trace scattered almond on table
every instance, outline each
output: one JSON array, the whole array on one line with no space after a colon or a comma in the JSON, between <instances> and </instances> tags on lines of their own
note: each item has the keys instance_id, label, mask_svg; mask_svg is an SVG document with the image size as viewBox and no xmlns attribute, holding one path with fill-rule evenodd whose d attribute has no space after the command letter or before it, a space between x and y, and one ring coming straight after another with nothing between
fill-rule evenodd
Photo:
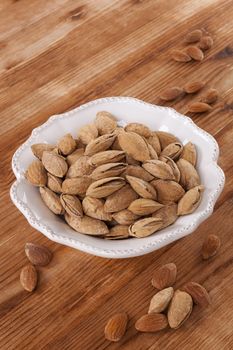
<instances>
[{"instance_id":1,"label":"scattered almond on table","mask_svg":"<svg viewBox=\"0 0 233 350\"><path fill-rule=\"evenodd\" d=\"M31 163L26 172L26 178L33 185L37 186L42 200L51 212L63 218L69 226L80 233L96 236L107 239L122 239L131 237L142 238L150 235L174 223L180 215L185 215L193 212L198 206L201 200L203 188L196 166L197 151L195 145L190 142L185 145L174 135L163 131L155 131L140 123L129 123L123 128L118 126L116 118L107 111L98 112L93 123L85 125L78 131L77 140L70 134L66 134L58 141L57 145L32 144L32 150L38 159ZM47 264L51 258L50 253L44 248L27 244L26 253L32 264L38 265ZM184 92L184 88L173 88L164 92L164 98L171 99ZM203 84L199 81L185 86L187 91L194 92L201 88Z\"/></svg>"},{"instance_id":2,"label":"scattered almond on table","mask_svg":"<svg viewBox=\"0 0 233 350\"><path fill-rule=\"evenodd\" d=\"M202 308L206 308L211 304L210 297L206 289L199 283L191 281L187 283L180 289L174 290L174 285L176 281L177 271L177 266L173 263L168 263L157 268L152 277L152 284L158 291L152 298L149 306L148 313L140 317L135 323L135 327L138 332L149 333L155 333L169 327L173 329L176 329L180 327L187 321L196 305ZM116 314L110 318L105 327L105 339L112 341L117 341L121 340L126 331L126 327L128 319L125 313L119 313L121 314Z\"/></svg>"}]
</instances>

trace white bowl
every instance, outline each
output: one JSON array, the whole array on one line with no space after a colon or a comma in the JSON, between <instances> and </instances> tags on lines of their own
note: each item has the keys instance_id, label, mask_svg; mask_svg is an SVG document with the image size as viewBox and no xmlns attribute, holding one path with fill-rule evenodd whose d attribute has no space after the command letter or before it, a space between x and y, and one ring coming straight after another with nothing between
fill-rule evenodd
<instances>
[{"instance_id":1,"label":"white bowl","mask_svg":"<svg viewBox=\"0 0 233 350\"><path fill-rule=\"evenodd\" d=\"M110 97L96 100L83 105L69 112L63 114L50 117L48 121L34 130L29 138L15 153L12 160L12 168L17 179L13 184L10 191L11 199L33 227L52 240L94 255L110 258L122 258L138 256L154 251L195 231L200 224L212 214L214 205L224 186L224 173L217 164L219 149L217 143L213 137L193 123L191 119L178 113L174 109L150 104L131 97ZM201 177L201 181L205 188L202 201L197 210L192 214L180 217L174 224L148 237L139 239L135 238L117 241L111 241L77 233L45 206L40 197L38 188L32 186L25 180L24 173L34 157L30 148L32 144L41 142L54 143L67 132L76 136L78 130L81 126L93 121L97 112L102 110L109 111L119 119L120 123L139 122L146 124L152 129L173 132L184 144L190 141L196 145L198 153L197 168Z\"/></svg>"}]
</instances>

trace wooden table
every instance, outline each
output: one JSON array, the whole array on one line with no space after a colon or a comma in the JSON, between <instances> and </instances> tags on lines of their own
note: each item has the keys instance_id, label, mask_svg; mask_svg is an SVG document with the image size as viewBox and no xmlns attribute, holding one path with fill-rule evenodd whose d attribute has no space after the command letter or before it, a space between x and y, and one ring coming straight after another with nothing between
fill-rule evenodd
<instances>
[{"instance_id":1,"label":"wooden table","mask_svg":"<svg viewBox=\"0 0 233 350\"><path fill-rule=\"evenodd\" d=\"M0 95L1 191L1 222L0 267L1 280L0 307L0 350L21 349L26 350L50 349L101 350L106 349L165 350L181 349L228 350L233 349L233 300L232 296L233 208L232 192L233 184L233 49L233 11L232 0L144 0L85 0L81 1L67 0L0 0ZM136 97L152 103L159 103L158 95L165 87L184 84L188 81L203 79L209 86L219 89L220 97L210 114L191 115L194 121L217 139L221 150L219 163L226 173L226 186L215 207L214 214L191 235L165 248L145 256L122 260L109 260L91 256L49 241L31 227L9 199L9 189L14 179L11 169L11 157L18 146L27 139L32 129L46 121L51 114L60 113L98 97L123 95ZM155 334L138 334L134 327L135 321L147 311L148 304L155 291L150 284L151 276L156 267L167 262L176 262L178 269L177 287L190 280L201 282L211 292L212 306L202 311L196 308L188 321L178 331L168 330ZM41 268L39 286L33 294L23 291L19 281L20 270L27 262L24 252L24 244L29 241L43 243L54 251L54 259L48 267ZM185 33L196 28L204 28L214 37L214 47L207 52L203 62L183 64L172 61L170 55L171 49L182 47ZM121 310L127 311L130 317L128 331L120 343L110 343L104 339L103 328L109 316ZM221 238L222 248L214 260L203 262L200 257L200 250L203 240L209 233L215 233ZM189 96L169 105L183 113L187 113L187 103L197 97Z\"/></svg>"}]
</instances>

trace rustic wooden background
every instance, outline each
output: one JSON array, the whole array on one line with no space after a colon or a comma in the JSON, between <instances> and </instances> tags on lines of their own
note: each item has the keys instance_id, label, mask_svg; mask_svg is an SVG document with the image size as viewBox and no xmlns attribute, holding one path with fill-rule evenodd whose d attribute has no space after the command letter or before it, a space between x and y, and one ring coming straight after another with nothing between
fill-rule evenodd
<instances>
[{"instance_id":1,"label":"rustic wooden background","mask_svg":"<svg viewBox=\"0 0 233 350\"><path fill-rule=\"evenodd\" d=\"M233 201L232 197L233 179L233 10L233 0L83 0L0 0L0 143L1 147L0 276L0 350L21 349L64 349L101 350L106 349L167 350L180 349L233 350L233 304L232 291L233 269ZM14 151L29 135L32 129L45 121L51 114L60 113L98 97L123 95L136 97L152 103L159 103L158 94L164 88L200 78L219 90L221 96L211 113L191 116L198 125L214 135L220 146L221 152L219 163L226 173L226 187L216 205L214 214L190 236L147 256L123 260L109 260L91 256L49 241L31 227L9 199L9 188L14 180L10 162ZM138 334L134 327L135 320L145 313L154 291L150 283L152 273L157 266L166 262L175 262L178 267L177 288L190 279L203 283L210 292L213 305L204 311L196 309L183 327L176 331L168 330L155 334ZM54 259L48 267L40 269L39 287L32 295L24 291L19 282L19 271L27 262L24 252L24 244L28 241L42 243L54 250ZM207 53L204 62L183 64L173 62L170 58L171 49L181 47L184 36L189 30L203 28L211 33L214 39L214 47ZM103 334L104 325L111 314L123 310L130 314L129 328L123 340L117 344L112 344L105 340ZM211 261L201 262L200 250L204 237L213 232L221 237L222 245L219 255ZM171 105L180 112L187 113L187 103L194 97L187 97Z\"/></svg>"}]
</instances>

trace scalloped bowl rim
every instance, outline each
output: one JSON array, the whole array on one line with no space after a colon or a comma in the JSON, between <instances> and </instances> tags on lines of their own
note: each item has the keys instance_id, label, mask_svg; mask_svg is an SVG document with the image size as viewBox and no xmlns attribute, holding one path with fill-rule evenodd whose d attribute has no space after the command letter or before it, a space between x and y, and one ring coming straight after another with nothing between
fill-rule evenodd
<instances>
[{"instance_id":1,"label":"scalloped bowl rim","mask_svg":"<svg viewBox=\"0 0 233 350\"><path fill-rule=\"evenodd\" d=\"M211 215L216 201L223 189L225 181L225 177L222 170L217 164L219 152L219 148L217 143L213 136L197 126L190 118L179 113L172 108L159 106L131 97L107 97L94 100L84 104L70 111L57 115L53 115L43 124L32 131L31 135L15 152L12 159L12 168L17 180L12 185L10 191L10 195L13 202L25 217L30 225L53 241L69 246L94 255L109 258L123 258L139 256L146 254L158 249L191 233L205 220ZM78 238L71 238L54 232L52 228L45 224L40 220L38 220L28 205L23 202L19 197L17 193L17 189L24 180L25 182L24 173L20 168L19 159L22 152L32 144L36 136L44 129L51 125L55 125L58 120L68 117L79 111L87 108L91 106L112 102L123 102L140 104L149 108L166 111L173 117L183 120L184 124L189 124L200 134L204 134L213 146L213 152L211 156L212 161L211 165L215 167L216 172L218 176L218 181L208 200L205 210L201 212L197 218L185 226L180 229L172 230L172 224L170 227L170 232L163 235L160 239L156 239L156 235L152 235L150 243L143 244L143 239L137 239L140 243L138 248L114 249L114 240L111 249L100 248L88 243L80 242ZM125 241L130 241L130 239Z\"/></svg>"}]
</instances>

